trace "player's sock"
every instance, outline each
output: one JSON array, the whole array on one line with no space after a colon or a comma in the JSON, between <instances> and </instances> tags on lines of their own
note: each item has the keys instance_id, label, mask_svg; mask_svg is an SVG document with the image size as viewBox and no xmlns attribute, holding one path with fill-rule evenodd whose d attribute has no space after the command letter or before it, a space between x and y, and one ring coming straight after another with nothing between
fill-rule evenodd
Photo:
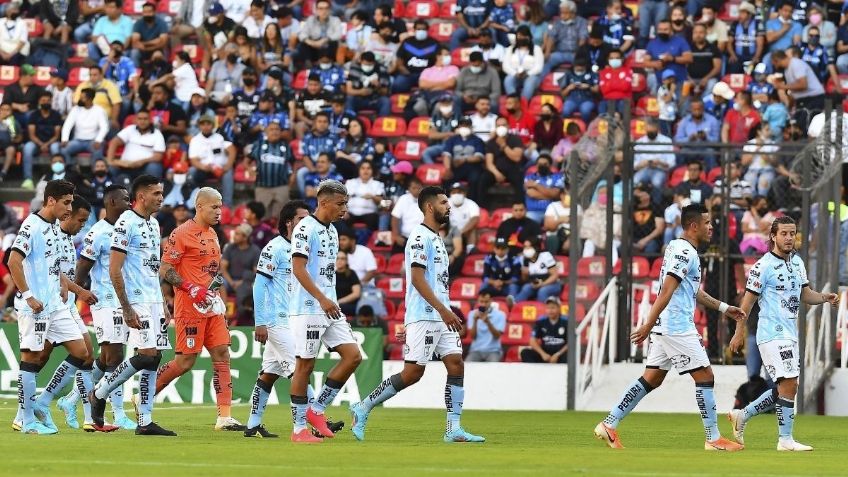
<instances>
[{"instance_id":1,"label":"player's sock","mask_svg":"<svg viewBox=\"0 0 848 477\"><path fill-rule=\"evenodd\" d=\"M779 437L782 439L792 439L795 415L795 404L794 400L782 397L778 397L775 404L775 409L778 423Z\"/></svg>"},{"instance_id":2,"label":"player's sock","mask_svg":"<svg viewBox=\"0 0 848 477\"><path fill-rule=\"evenodd\" d=\"M251 410L247 424L248 429L253 428L261 424L262 420L270 393L273 388L273 385L258 378L251 396Z\"/></svg>"},{"instance_id":3,"label":"player's sock","mask_svg":"<svg viewBox=\"0 0 848 477\"><path fill-rule=\"evenodd\" d=\"M155 368L151 370L144 369L140 371L139 390L139 412L137 425L141 426L148 426L152 421L152 413L157 377L157 371Z\"/></svg>"},{"instance_id":4,"label":"player's sock","mask_svg":"<svg viewBox=\"0 0 848 477\"><path fill-rule=\"evenodd\" d=\"M92 378L93 372L91 365L82 367L77 373L74 387L77 391L78 396L80 397L82 402L84 415L84 423L89 423L93 422L91 414L91 405L88 398L88 394L93 386Z\"/></svg>"},{"instance_id":5,"label":"player's sock","mask_svg":"<svg viewBox=\"0 0 848 477\"><path fill-rule=\"evenodd\" d=\"M311 405L312 409L319 414L323 414L327 406L331 404L341 388L345 383L328 378L318 396Z\"/></svg>"},{"instance_id":6,"label":"player's sock","mask_svg":"<svg viewBox=\"0 0 848 477\"><path fill-rule=\"evenodd\" d=\"M105 365L99 356L94 362L92 368L92 381L93 385L99 384L99 382L107 372L114 371L114 367L110 367Z\"/></svg>"},{"instance_id":7,"label":"player's sock","mask_svg":"<svg viewBox=\"0 0 848 477\"><path fill-rule=\"evenodd\" d=\"M307 386L307 400L310 405L314 402L315 396L314 388L309 383Z\"/></svg>"},{"instance_id":8,"label":"player's sock","mask_svg":"<svg viewBox=\"0 0 848 477\"><path fill-rule=\"evenodd\" d=\"M156 383L156 394L158 394L169 384L174 380L182 375L182 368L176 364L175 360L172 360L159 368Z\"/></svg>"},{"instance_id":9,"label":"player's sock","mask_svg":"<svg viewBox=\"0 0 848 477\"><path fill-rule=\"evenodd\" d=\"M122 385L115 388L109 395L109 401L111 404L113 415L113 419L116 421L123 417L127 417L124 408L123 385Z\"/></svg>"},{"instance_id":10,"label":"player's sock","mask_svg":"<svg viewBox=\"0 0 848 477\"><path fill-rule=\"evenodd\" d=\"M215 391L218 414L219 417L231 417L232 388L230 362L213 362L213 386Z\"/></svg>"},{"instance_id":11,"label":"player's sock","mask_svg":"<svg viewBox=\"0 0 848 477\"><path fill-rule=\"evenodd\" d=\"M619 404L614 408L610 412L603 422L612 429L616 429L618 425L638 404L644 397L654 389L643 377L639 377L625 392L622 397Z\"/></svg>"},{"instance_id":12,"label":"player's sock","mask_svg":"<svg viewBox=\"0 0 848 477\"><path fill-rule=\"evenodd\" d=\"M463 376L451 376L449 375L446 382L444 395L447 412L447 432L450 432L461 427L460 422L464 398Z\"/></svg>"},{"instance_id":13,"label":"player's sock","mask_svg":"<svg viewBox=\"0 0 848 477\"><path fill-rule=\"evenodd\" d=\"M710 382L696 383L696 390L695 394L698 407L699 408L705 431L706 441L713 442L721 437L720 433L718 429L715 399L714 394L714 382Z\"/></svg>"},{"instance_id":14,"label":"player's sock","mask_svg":"<svg viewBox=\"0 0 848 477\"><path fill-rule=\"evenodd\" d=\"M37 405L44 407L49 405L55 397L56 393L60 392L68 383L74 380L76 372L83 364L83 360L69 355L56 369L54 373L43 392L39 396L36 401Z\"/></svg>"},{"instance_id":15,"label":"player's sock","mask_svg":"<svg viewBox=\"0 0 848 477\"><path fill-rule=\"evenodd\" d=\"M393 375L386 379L365 398L361 402L369 412L376 406L392 397L405 388L405 384L401 378L400 373Z\"/></svg>"},{"instance_id":16,"label":"player's sock","mask_svg":"<svg viewBox=\"0 0 848 477\"><path fill-rule=\"evenodd\" d=\"M757 398L749 403L743 410L743 417L746 422L754 416L767 412L775 408L775 403L778 397L777 390L775 389L769 389Z\"/></svg>"},{"instance_id":17,"label":"player's sock","mask_svg":"<svg viewBox=\"0 0 848 477\"><path fill-rule=\"evenodd\" d=\"M25 425L35 420L33 408L34 397L36 392L36 380L40 367L38 364L20 361L18 386L19 390L18 395L18 403L19 407L23 412L23 421Z\"/></svg>"},{"instance_id":18,"label":"player's sock","mask_svg":"<svg viewBox=\"0 0 848 477\"><path fill-rule=\"evenodd\" d=\"M113 391L146 366L146 362L150 358L143 355L136 355L125 360L118 365L113 372L105 376L103 381L100 382L95 390L95 396L99 399L105 399Z\"/></svg>"},{"instance_id":19,"label":"player's sock","mask_svg":"<svg viewBox=\"0 0 848 477\"><path fill-rule=\"evenodd\" d=\"M65 395L64 399L69 402L76 403L81 397L78 390L78 385L75 384L74 386L71 386L70 391ZM78 383L80 379L82 379L82 370L77 370L75 378L75 383Z\"/></svg>"},{"instance_id":20,"label":"player's sock","mask_svg":"<svg viewBox=\"0 0 848 477\"><path fill-rule=\"evenodd\" d=\"M298 433L307 427L306 415L309 405L308 398L305 396L299 396L291 395L292 418L293 422L293 433Z\"/></svg>"}]
</instances>

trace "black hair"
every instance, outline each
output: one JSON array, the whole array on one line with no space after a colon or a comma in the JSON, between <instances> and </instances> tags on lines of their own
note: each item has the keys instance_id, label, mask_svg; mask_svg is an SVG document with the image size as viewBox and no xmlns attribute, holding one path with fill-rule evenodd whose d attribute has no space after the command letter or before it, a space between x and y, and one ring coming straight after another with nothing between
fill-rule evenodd
<instances>
[{"instance_id":1,"label":"black hair","mask_svg":"<svg viewBox=\"0 0 848 477\"><path fill-rule=\"evenodd\" d=\"M307 203L301 200L293 200L286 203L282 208L279 215L278 227L280 228L281 232L285 230L286 223L293 220L299 209L304 209L311 213L311 209Z\"/></svg>"},{"instance_id":2,"label":"black hair","mask_svg":"<svg viewBox=\"0 0 848 477\"><path fill-rule=\"evenodd\" d=\"M109 197L115 194L119 191L127 191L127 187L122 184L111 184L104 189L104 198Z\"/></svg>"},{"instance_id":3,"label":"black hair","mask_svg":"<svg viewBox=\"0 0 848 477\"><path fill-rule=\"evenodd\" d=\"M363 10L357 10L351 15L351 19L357 18L358 19L364 23L368 23L368 17L367 13Z\"/></svg>"},{"instance_id":4,"label":"black hair","mask_svg":"<svg viewBox=\"0 0 848 477\"><path fill-rule=\"evenodd\" d=\"M47 182L44 192L44 202L47 202L48 198L52 198L58 200L64 196L74 194L75 190L75 186L72 182L62 179L57 180L52 180Z\"/></svg>"},{"instance_id":5,"label":"black hair","mask_svg":"<svg viewBox=\"0 0 848 477\"><path fill-rule=\"evenodd\" d=\"M377 6L375 10L375 11L379 10L383 16L390 18L393 16L392 13L392 5L388 4L382 4L378 6Z\"/></svg>"},{"instance_id":6,"label":"black hair","mask_svg":"<svg viewBox=\"0 0 848 477\"><path fill-rule=\"evenodd\" d=\"M52 96L53 96L51 92L44 90L38 94L38 98L39 100L44 97L47 97L51 99L52 101Z\"/></svg>"},{"instance_id":7,"label":"black hair","mask_svg":"<svg viewBox=\"0 0 848 477\"><path fill-rule=\"evenodd\" d=\"M356 315L363 316L374 317L374 312L373 308L369 305L364 305L358 310L357 311Z\"/></svg>"},{"instance_id":8,"label":"black hair","mask_svg":"<svg viewBox=\"0 0 848 477\"><path fill-rule=\"evenodd\" d=\"M702 204L690 204L682 209L681 216L681 224L684 229L688 228L692 224L700 223L703 214L709 212Z\"/></svg>"},{"instance_id":9,"label":"black hair","mask_svg":"<svg viewBox=\"0 0 848 477\"><path fill-rule=\"evenodd\" d=\"M418 197L418 205L420 210L424 211L427 203L429 203L440 195L446 195L446 194L443 188L438 186L428 186L423 188Z\"/></svg>"},{"instance_id":10,"label":"black hair","mask_svg":"<svg viewBox=\"0 0 848 477\"><path fill-rule=\"evenodd\" d=\"M360 58L360 62L364 61L371 62L375 62L376 58L373 52L369 51L365 51L367 52L363 52Z\"/></svg>"},{"instance_id":11,"label":"black hair","mask_svg":"<svg viewBox=\"0 0 848 477\"><path fill-rule=\"evenodd\" d=\"M191 58L187 51L183 51L179 51L176 56L182 60L185 63L191 64Z\"/></svg>"},{"instance_id":12,"label":"black hair","mask_svg":"<svg viewBox=\"0 0 848 477\"><path fill-rule=\"evenodd\" d=\"M86 97L93 101L96 95L96 91L92 88L85 88L81 90L81 95Z\"/></svg>"},{"instance_id":13,"label":"black hair","mask_svg":"<svg viewBox=\"0 0 848 477\"><path fill-rule=\"evenodd\" d=\"M132 182L132 199L135 199L137 195L140 190L152 186L157 185L162 183L162 179L147 174L139 176Z\"/></svg>"},{"instance_id":14,"label":"black hair","mask_svg":"<svg viewBox=\"0 0 848 477\"><path fill-rule=\"evenodd\" d=\"M246 208L249 210L260 219L265 216L266 211L266 207L262 202L256 201L251 201L246 204Z\"/></svg>"},{"instance_id":15,"label":"black hair","mask_svg":"<svg viewBox=\"0 0 848 477\"><path fill-rule=\"evenodd\" d=\"M146 8L149 7L154 9L154 10L156 9L156 5L154 3L147 1L149 2L145 2L142 6L142 8Z\"/></svg>"},{"instance_id":16,"label":"black hair","mask_svg":"<svg viewBox=\"0 0 848 477\"><path fill-rule=\"evenodd\" d=\"M414 29L421 25L425 26L425 28L429 29L429 23L425 20L421 18L419 18L415 20L414 25L413 24Z\"/></svg>"},{"instance_id":17,"label":"black hair","mask_svg":"<svg viewBox=\"0 0 848 477\"><path fill-rule=\"evenodd\" d=\"M329 121L329 115L328 113L324 111L321 111L315 114L315 116L316 120L319 117L323 117Z\"/></svg>"},{"instance_id":18,"label":"black hair","mask_svg":"<svg viewBox=\"0 0 848 477\"><path fill-rule=\"evenodd\" d=\"M78 194L74 194L72 204L72 209L71 213L74 214L81 209L85 209L91 212L91 204L82 196Z\"/></svg>"}]
</instances>

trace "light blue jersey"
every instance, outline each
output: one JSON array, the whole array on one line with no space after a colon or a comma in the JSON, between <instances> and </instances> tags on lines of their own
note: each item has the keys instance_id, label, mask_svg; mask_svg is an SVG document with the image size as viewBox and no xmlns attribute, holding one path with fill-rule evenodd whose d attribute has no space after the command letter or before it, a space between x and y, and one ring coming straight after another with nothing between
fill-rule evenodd
<instances>
[{"instance_id":1,"label":"light blue jersey","mask_svg":"<svg viewBox=\"0 0 848 477\"><path fill-rule=\"evenodd\" d=\"M11 248L24 256L23 269L26 282L34 297L41 302L44 307L42 314L49 314L68 306L61 299L60 263L61 259L60 227L57 222L49 222L37 214L32 214L24 220ZM31 309L18 291L15 300L15 308L18 313L32 313Z\"/></svg>"},{"instance_id":2,"label":"light blue jersey","mask_svg":"<svg viewBox=\"0 0 848 477\"><path fill-rule=\"evenodd\" d=\"M60 266L60 270L71 282L75 281L75 271L77 255L74 243L74 236L63 231L60 226L60 245L61 251ZM68 298L66 302L69 306L76 306L76 297L75 293L68 291Z\"/></svg>"},{"instance_id":3,"label":"light blue jersey","mask_svg":"<svg viewBox=\"0 0 848 477\"><path fill-rule=\"evenodd\" d=\"M696 304L696 295L700 287L701 279L701 273L700 260L696 249L686 239L675 239L670 242L666 248L660 274L661 284L667 275L673 276L679 283L668 304L662 312L652 332L667 335L683 335L697 332L694 322L694 316Z\"/></svg>"},{"instance_id":4,"label":"light blue jersey","mask_svg":"<svg viewBox=\"0 0 848 477\"><path fill-rule=\"evenodd\" d=\"M102 219L91 228L84 238L80 258L94 262L90 272L91 284L91 291L97 298L97 303L91 306L92 309L111 308L120 308L109 273L111 244L114 228L114 224L109 223L106 219Z\"/></svg>"},{"instance_id":5,"label":"light blue jersey","mask_svg":"<svg viewBox=\"0 0 848 477\"><path fill-rule=\"evenodd\" d=\"M155 303L163 303L159 279L160 257L160 229L157 221L152 215L148 220L131 209L122 213L115 225L112 236L110 248L115 251L127 254L122 269L127 297L130 304Z\"/></svg>"},{"instance_id":6,"label":"light blue jersey","mask_svg":"<svg viewBox=\"0 0 848 477\"><path fill-rule=\"evenodd\" d=\"M292 268L291 261L291 243L285 237L277 236L268 243L262 250L257 266L257 276L253 286L254 294L254 313L256 326L281 326L288 327L289 299L291 291Z\"/></svg>"},{"instance_id":7,"label":"light blue jersey","mask_svg":"<svg viewBox=\"0 0 848 477\"><path fill-rule=\"evenodd\" d=\"M338 251L338 235L335 227L331 224L325 224L319 221L314 215L310 215L299 222L293 231L291 245L291 257L303 257L307 259L306 271L323 294L329 299L336 302L337 298L335 286L335 264ZM289 306L289 316L306 315L324 315L318 300L306 291L298 280L293 275L290 281L291 291Z\"/></svg>"},{"instance_id":8,"label":"light blue jersey","mask_svg":"<svg viewBox=\"0 0 848 477\"><path fill-rule=\"evenodd\" d=\"M412 267L419 267L424 268L425 281L430 286L439 302L449 307L449 275L448 270L449 260L444 243L440 235L422 223L413 228L405 247L405 256L406 292L405 298L406 310L404 321L406 325L416 322L425 321L442 321L438 312L426 301L412 284Z\"/></svg>"},{"instance_id":9,"label":"light blue jersey","mask_svg":"<svg viewBox=\"0 0 848 477\"><path fill-rule=\"evenodd\" d=\"M750 271L746 286L746 290L758 296L760 310L756 337L758 345L775 340L785 340L798 341L797 318L801 303L800 296L803 288L809 285L803 260L796 254L792 253L788 260L782 259L771 251L756 262Z\"/></svg>"}]
</instances>

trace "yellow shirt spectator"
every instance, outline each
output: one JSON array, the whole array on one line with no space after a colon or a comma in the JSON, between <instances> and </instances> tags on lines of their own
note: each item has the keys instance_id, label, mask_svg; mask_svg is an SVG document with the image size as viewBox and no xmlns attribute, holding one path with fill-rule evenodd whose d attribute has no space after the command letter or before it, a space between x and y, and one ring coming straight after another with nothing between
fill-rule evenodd
<instances>
[{"instance_id":1,"label":"yellow shirt spectator","mask_svg":"<svg viewBox=\"0 0 848 477\"><path fill-rule=\"evenodd\" d=\"M91 88L95 90L94 105L99 106L105 110L111 121L117 121L120 113L120 107L122 99L118 86L110 80L104 79L102 73L99 68L94 67L89 70L89 80L80 83L74 92L73 101L77 105L82 90L86 88Z\"/></svg>"}]
</instances>

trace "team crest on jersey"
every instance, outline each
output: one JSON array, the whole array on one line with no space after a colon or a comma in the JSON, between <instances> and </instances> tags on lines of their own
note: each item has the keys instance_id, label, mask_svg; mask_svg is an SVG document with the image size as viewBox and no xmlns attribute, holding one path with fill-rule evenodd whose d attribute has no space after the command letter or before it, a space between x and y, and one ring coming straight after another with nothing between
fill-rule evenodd
<instances>
[{"instance_id":1,"label":"team crest on jersey","mask_svg":"<svg viewBox=\"0 0 848 477\"><path fill-rule=\"evenodd\" d=\"M194 348L195 344L195 338L187 338L186 341L186 346L189 348Z\"/></svg>"}]
</instances>

